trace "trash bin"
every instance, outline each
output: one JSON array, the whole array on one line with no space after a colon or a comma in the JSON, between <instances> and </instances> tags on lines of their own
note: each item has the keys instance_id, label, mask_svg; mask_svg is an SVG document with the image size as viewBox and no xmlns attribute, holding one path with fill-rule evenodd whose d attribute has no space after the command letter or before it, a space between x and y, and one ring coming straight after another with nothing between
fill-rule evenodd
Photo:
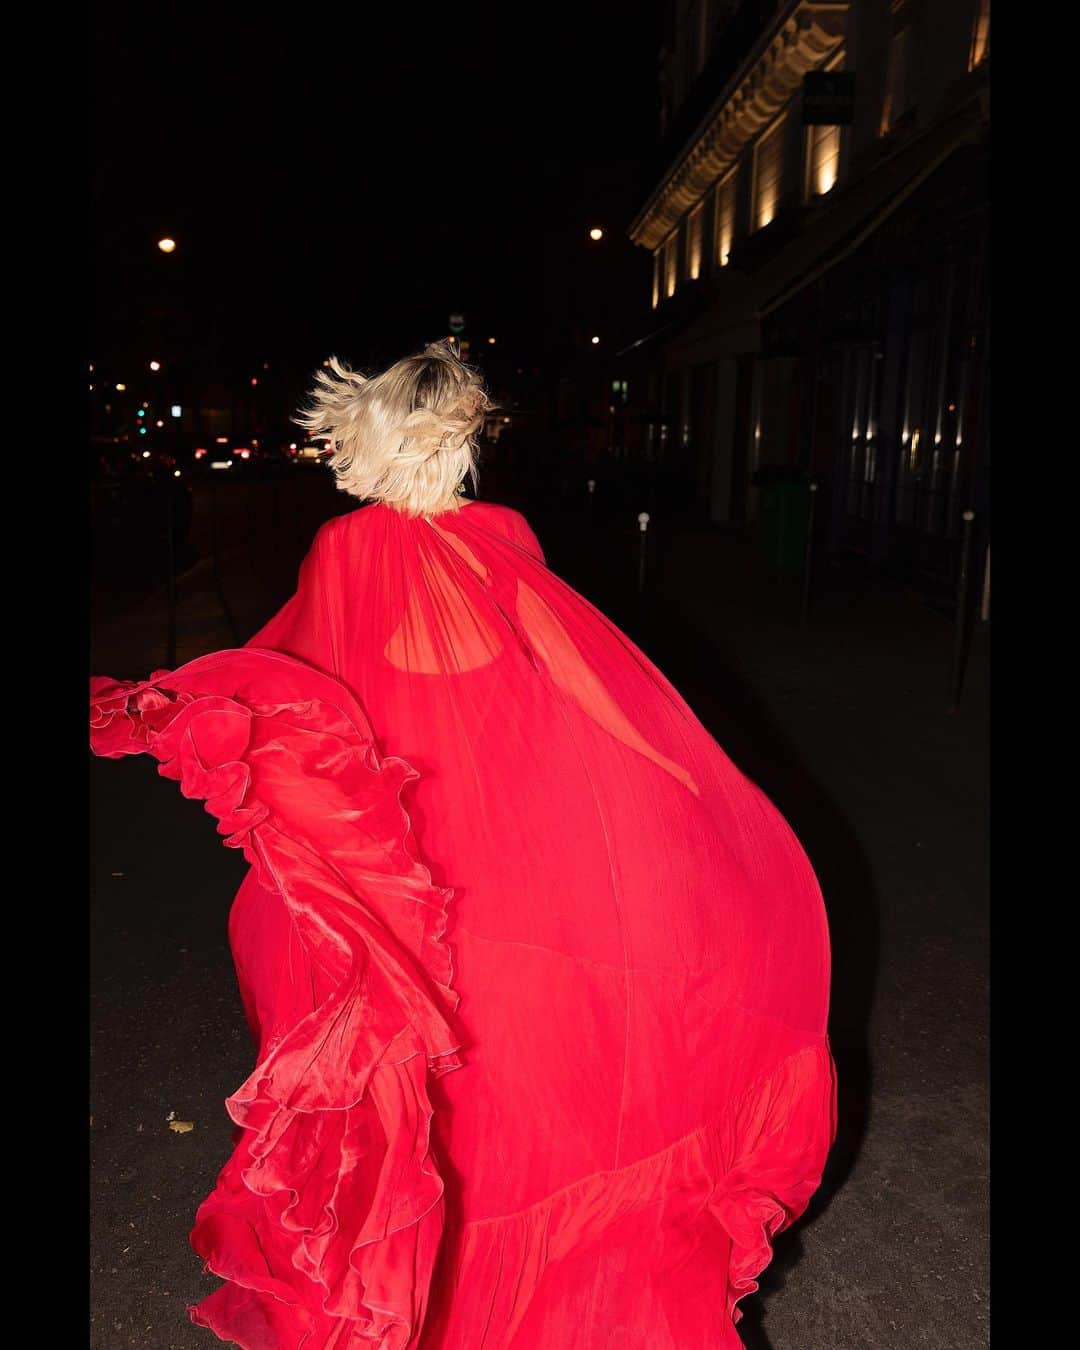
<instances>
[{"instance_id":1,"label":"trash bin","mask_svg":"<svg viewBox=\"0 0 1080 1350\"><path fill-rule=\"evenodd\" d=\"M805 563L810 500L810 479L803 470L791 465L767 465L757 470L751 481L758 490L759 522L759 538L763 562L769 575L786 578L801 573Z\"/></svg>"}]
</instances>

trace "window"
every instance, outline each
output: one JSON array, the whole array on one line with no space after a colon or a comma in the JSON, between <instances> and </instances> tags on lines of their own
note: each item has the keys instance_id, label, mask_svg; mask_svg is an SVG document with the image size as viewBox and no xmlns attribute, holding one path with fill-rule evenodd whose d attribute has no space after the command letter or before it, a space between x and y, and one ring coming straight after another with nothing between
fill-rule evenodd
<instances>
[{"instance_id":1,"label":"window","mask_svg":"<svg viewBox=\"0 0 1080 1350\"><path fill-rule=\"evenodd\" d=\"M715 213L715 258L718 266L726 266L729 262L735 231L737 173L733 171L716 189Z\"/></svg>"},{"instance_id":2,"label":"window","mask_svg":"<svg viewBox=\"0 0 1080 1350\"><path fill-rule=\"evenodd\" d=\"M969 69L972 70L990 56L990 0L976 0L976 13L969 59Z\"/></svg>"},{"instance_id":3,"label":"window","mask_svg":"<svg viewBox=\"0 0 1080 1350\"><path fill-rule=\"evenodd\" d=\"M652 308L656 308L659 302L663 264L663 247L655 249L653 256L652 302Z\"/></svg>"},{"instance_id":4,"label":"window","mask_svg":"<svg viewBox=\"0 0 1080 1350\"><path fill-rule=\"evenodd\" d=\"M782 182L785 120L782 116L758 141L754 153L754 170L753 217L755 229L763 228L773 221L779 207Z\"/></svg>"},{"instance_id":5,"label":"window","mask_svg":"<svg viewBox=\"0 0 1080 1350\"><path fill-rule=\"evenodd\" d=\"M677 284L677 253L678 233L676 229L669 237L664 246L664 294L665 298L669 297L674 294Z\"/></svg>"},{"instance_id":6,"label":"window","mask_svg":"<svg viewBox=\"0 0 1080 1350\"><path fill-rule=\"evenodd\" d=\"M900 118L908 109L908 80L907 75L908 57L909 27L905 27L893 34L890 52L885 96L883 104L880 134L884 136L894 128Z\"/></svg>"},{"instance_id":7,"label":"window","mask_svg":"<svg viewBox=\"0 0 1080 1350\"><path fill-rule=\"evenodd\" d=\"M807 196L811 198L827 194L837 182L839 167L841 130L839 126L809 126L807 130Z\"/></svg>"},{"instance_id":8,"label":"window","mask_svg":"<svg viewBox=\"0 0 1080 1350\"><path fill-rule=\"evenodd\" d=\"M687 255L686 266L688 279L695 280L700 277L702 269L702 244L703 208L700 204L691 211L687 221Z\"/></svg>"},{"instance_id":9,"label":"window","mask_svg":"<svg viewBox=\"0 0 1080 1350\"><path fill-rule=\"evenodd\" d=\"M841 127L837 125L814 125L807 127L806 142L806 175L805 194L808 199L825 195L834 187L839 177L841 142ZM824 66L824 70L830 72L842 70L846 56L841 50Z\"/></svg>"}]
</instances>

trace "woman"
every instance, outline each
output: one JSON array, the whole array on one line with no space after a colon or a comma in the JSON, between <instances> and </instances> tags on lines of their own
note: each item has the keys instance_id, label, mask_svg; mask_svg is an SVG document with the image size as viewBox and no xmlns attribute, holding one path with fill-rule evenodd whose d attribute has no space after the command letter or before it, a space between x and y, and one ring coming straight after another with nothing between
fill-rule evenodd
<instances>
[{"instance_id":1,"label":"woman","mask_svg":"<svg viewBox=\"0 0 1080 1350\"><path fill-rule=\"evenodd\" d=\"M821 898L807 858L775 808L729 761L669 683L609 621L546 568L538 540L516 511L461 496L488 401L475 373L438 345L368 380L333 361L300 422L331 444L339 487L370 504L322 526L301 569L296 595L242 650L217 653L139 684L93 681L93 748L106 756L149 751L188 796L199 796L252 865L231 912L230 934L242 995L258 1048L256 1070L228 1102L240 1142L197 1218L192 1245L227 1283L191 1311L194 1321L251 1350L598 1350L602 1347L696 1350L739 1345L737 1305L769 1260L771 1237L801 1213L817 1186L834 1131L834 1075L825 1033L830 955Z\"/></svg>"}]
</instances>

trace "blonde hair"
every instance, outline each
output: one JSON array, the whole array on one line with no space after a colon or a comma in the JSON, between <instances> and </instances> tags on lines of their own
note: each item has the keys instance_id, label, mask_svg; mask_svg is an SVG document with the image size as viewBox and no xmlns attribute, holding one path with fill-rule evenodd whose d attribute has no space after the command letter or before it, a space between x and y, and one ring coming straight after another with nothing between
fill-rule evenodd
<instances>
[{"instance_id":1,"label":"blonde hair","mask_svg":"<svg viewBox=\"0 0 1080 1350\"><path fill-rule=\"evenodd\" d=\"M326 370L318 372L309 402L293 419L314 436L331 442L329 460L339 489L359 498L378 500L411 515L431 515L459 508L466 476L477 486L476 435L491 404L478 373L466 366L445 344L437 343L401 360L374 377L363 377L332 356Z\"/></svg>"}]
</instances>

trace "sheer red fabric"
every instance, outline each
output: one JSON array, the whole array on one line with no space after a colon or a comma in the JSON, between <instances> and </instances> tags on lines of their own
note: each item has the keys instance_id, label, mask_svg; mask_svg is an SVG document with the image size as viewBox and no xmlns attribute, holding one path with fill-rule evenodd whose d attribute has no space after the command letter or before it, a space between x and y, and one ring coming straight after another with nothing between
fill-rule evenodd
<instances>
[{"instance_id":1,"label":"sheer red fabric","mask_svg":"<svg viewBox=\"0 0 1080 1350\"><path fill-rule=\"evenodd\" d=\"M191 1311L195 1321L249 1350L576 1350L738 1347L736 1301L755 1289L776 1232L802 1213L818 1184L835 1128L835 1081L826 1036L830 952L821 897L807 858L775 807L730 762L670 684L617 628L547 568L535 537L519 513L477 501L427 520L371 505L324 525L302 567L296 594L244 650L218 653L139 684L92 681L92 747L103 755L150 752L187 795L200 797L253 866L231 910L230 935L245 1008L258 1044L256 1070L227 1103L243 1137L197 1217L192 1243L225 1284Z\"/></svg>"}]
</instances>

